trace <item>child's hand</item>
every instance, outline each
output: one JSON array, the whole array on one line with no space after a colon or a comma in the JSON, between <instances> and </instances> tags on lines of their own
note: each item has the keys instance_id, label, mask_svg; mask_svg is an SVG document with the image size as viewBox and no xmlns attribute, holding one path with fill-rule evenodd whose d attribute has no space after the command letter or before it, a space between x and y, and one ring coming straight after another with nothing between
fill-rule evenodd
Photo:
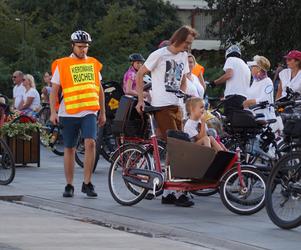
<instances>
[{"instance_id":1,"label":"child's hand","mask_svg":"<svg viewBox=\"0 0 301 250\"><path fill-rule=\"evenodd\" d=\"M201 123L205 123L206 121L206 115L204 114L202 114L201 119L200 117Z\"/></svg>"}]
</instances>

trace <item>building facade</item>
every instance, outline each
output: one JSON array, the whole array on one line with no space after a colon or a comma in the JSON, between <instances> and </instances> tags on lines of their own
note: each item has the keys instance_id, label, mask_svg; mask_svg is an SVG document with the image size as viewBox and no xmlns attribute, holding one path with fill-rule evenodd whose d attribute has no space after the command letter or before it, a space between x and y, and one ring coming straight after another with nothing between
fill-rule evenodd
<instances>
[{"instance_id":1,"label":"building facade","mask_svg":"<svg viewBox=\"0 0 301 250\"><path fill-rule=\"evenodd\" d=\"M169 2L177 7L179 17L183 24L190 25L198 31L199 36L194 42L191 49L202 50L219 50L221 44L217 37L207 32L207 29L212 22L212 18L214 14L214 10L210 10L208 6L206 1L202 0L166 0L164 1ZM217 32L219 27L216 27Z\"/></svg>"}]
</instances>

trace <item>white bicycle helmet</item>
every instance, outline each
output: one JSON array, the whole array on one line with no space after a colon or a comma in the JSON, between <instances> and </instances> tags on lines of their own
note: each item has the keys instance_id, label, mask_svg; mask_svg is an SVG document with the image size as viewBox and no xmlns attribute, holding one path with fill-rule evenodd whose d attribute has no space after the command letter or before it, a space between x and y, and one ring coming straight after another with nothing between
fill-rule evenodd
<instances>
[{"instance_id":1,"label":"white bicycle helmet","mask_svg":"<svg viewBox=\"0 0 301 250\"><path fill-rule=\"evenodd\" d=\"M240 55L241 55L241 51L239 46L237 45L233 45L231 46L226 50L225 57L227 58L229 54L234 53L234 52L239 54Z\"/></svg>"},{"instance_id":2,"label":"white bicycle helmet","mask_svg":"<svg viewBox=\"0 0 301 250\"><path fill-rule=\"evenodd\" d=\"M73 32L71 36L71 41L74 43L89 43L89 45L92 41L90 34L84 31L80 30Z\"/></svg>"}]
</instances>

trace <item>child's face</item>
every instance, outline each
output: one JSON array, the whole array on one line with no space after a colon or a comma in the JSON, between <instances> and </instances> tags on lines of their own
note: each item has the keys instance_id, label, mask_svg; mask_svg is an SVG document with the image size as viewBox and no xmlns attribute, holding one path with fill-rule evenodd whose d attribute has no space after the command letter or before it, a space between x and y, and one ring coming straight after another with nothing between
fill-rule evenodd
<instances>
[{"instance_id":1,"label":"child's face","mask_svg":"<svg viewBox=\"0 0 301 250\"><path fill-rule=\"evenodd\" d=\"M192 108L191 113L192 116L196 119L200 119L203 114L204 114L205 110L205 106L203 101L201 102L196 103L196 105Z\"/></svg>"}]
</instances>

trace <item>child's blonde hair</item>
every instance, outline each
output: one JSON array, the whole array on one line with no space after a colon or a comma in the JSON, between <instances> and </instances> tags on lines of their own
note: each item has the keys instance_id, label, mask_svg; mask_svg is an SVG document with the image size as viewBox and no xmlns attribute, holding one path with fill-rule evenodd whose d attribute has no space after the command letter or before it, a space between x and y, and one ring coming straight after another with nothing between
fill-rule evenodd
<instances>
[{"instance_id":1,"label":"child's blonde hair","mask_svg":"<svg viewBox=\"0 0 301 250\"><path fill-rule=\"evenodd\" d=\"M185 106L187 114L188 115L192 114L191 113L191 110L195 108L198 103L203 102L205 101L202 98L198 97L192 97L190 98L186 101Z\"/></svg>"}]
</instances>

